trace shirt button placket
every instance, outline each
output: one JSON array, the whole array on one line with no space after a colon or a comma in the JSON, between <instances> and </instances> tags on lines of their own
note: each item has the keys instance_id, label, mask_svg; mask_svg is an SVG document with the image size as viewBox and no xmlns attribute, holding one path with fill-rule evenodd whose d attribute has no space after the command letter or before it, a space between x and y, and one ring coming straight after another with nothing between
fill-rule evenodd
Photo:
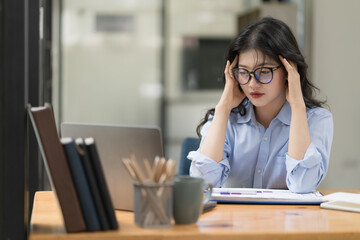
<instances>
[{"instance_id":1,"label":"shirt button placket","mask_svg":"<svg viewBox=\"0 0 360 240\"><path fill-rule=\"evenodd\" d=\"M263 188L262 183L262 178L263 170L265 167L267 160L269 152L269 143L268 139L269 133L267 132L265 132L265 134L263 138L263 140L260 145L258 160L256 168L256 173L254 177L254 187L257 188Z\"/></svg>"}]
</instances>

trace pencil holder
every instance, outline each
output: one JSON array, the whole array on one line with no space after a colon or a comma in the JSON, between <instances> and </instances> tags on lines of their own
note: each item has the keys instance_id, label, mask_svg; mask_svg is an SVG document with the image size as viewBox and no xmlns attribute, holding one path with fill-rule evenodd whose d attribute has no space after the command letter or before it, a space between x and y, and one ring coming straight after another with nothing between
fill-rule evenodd
<instances>
[{"instance_id":1,"label":"pencil holder","mask_svg":"<svg viewBox=\"0 0 360 240\"><path fill-rule=\"evenodd\" d=\"M138 182L134 182L134 213L135 223L139 226L145 228L157 228L170 227L172 224L172 213L173 209L172 202L172 196L173 184L172 182L164 183L148 183L142 184Z\"/></svg>"}]
</instances>

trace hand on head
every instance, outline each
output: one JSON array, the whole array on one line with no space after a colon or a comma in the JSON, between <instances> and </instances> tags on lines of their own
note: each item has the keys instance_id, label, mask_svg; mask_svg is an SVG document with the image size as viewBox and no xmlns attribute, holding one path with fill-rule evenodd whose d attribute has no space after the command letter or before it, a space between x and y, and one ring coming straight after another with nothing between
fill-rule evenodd
<instances>
[{"instance_id":1,"label":"hand on head","mask_svg":"<svg viewBox=\"0 0 360 240\"><path fill-rule=\"evenodd\" d=\"M284 66L287 73L286 99L290 104L292 106L295 104L304 104L304 101L301 87L300 76L297 66L294 62L288 60L281 56L279 56L280 61L281 61Z\"/></svg>"},{"instance_id":2,"label":"hand on head","mask_svg":"<svg viewBox=\"0 0 360 240\"><path fill-rule=\"evenodd\" d=\"M234 60L233 59L231 65L229 60L227 61L226 66L224 71L225 77L225 86L220 100L217 106L222 105L230 108L230 110L236 107L242 102L245 97L245 95L241 90L240 92L239 84L234 77L232 71L233 68L237 67L238 60L238 56L236 56Z\"/></svg>"}]
</instances>

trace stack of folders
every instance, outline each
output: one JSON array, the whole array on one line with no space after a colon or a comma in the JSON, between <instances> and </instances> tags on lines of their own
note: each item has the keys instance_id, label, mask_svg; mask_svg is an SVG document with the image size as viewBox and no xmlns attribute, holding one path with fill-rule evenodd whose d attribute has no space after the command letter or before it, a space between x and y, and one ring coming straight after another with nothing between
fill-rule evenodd
<instances>
[{"instance_id":1,"label":"stack of folders","mask_svg":"<svg viewBox=\"0 0 360 240\"><path fill-rule=\"evenodd\" d=\"M28 106L28 111L39 145L46 169L48 173L51 184L56 193L63 216L65 225L66 231L70 233L74 232L93 231L109 230L118 228L118 224L116 219L114 210L99 157L95 141L93 138L78 139L66 138L59 139L54 116L51 105L46 103L44 107L34 107Z\"/></svg>"}]
</instances>

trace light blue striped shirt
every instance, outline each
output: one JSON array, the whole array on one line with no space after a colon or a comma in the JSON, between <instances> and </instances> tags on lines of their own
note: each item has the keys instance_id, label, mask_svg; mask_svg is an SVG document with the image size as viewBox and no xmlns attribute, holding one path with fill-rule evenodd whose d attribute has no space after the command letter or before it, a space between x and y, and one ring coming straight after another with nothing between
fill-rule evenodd
<instances>
[{"instance_id":1,"label":"light blue striped shirt","mask_svg":"<svg viewBox=\"0 0 360 240\"><path fill-rule=\"evenodd\" d=\"M290 104L286 102L277 116L266 129L256 121L252 104L249 101L246 107L246 113L243 117L238 113L231 113L228 121L225 141L223 159L218 163L204 155L199 150L190 152L187 157L192 161L190 169L190 175L203 178L215 187L260 188L288 189L294 192L302 193L314 191L324 178L327 172L333 135L333 119L331 113L325 109L317 107L310 109L307 108L307 116L311 139L311 143L308 148L303 159L299 161L290 157L288 151L289 132L291 117L291 109ZM201 131L202 137L200 145L206 136L212 121L212 117L210 117L208 122L204 125Z\"/></svg>"}]
</instances>

